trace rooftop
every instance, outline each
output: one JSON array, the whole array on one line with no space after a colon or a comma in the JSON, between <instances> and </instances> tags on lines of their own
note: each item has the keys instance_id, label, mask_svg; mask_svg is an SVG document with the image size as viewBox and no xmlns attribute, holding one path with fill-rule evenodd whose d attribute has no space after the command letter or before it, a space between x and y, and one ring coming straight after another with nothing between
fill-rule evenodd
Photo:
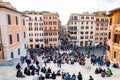
<instances>
[{"instance_id":1,"label":"rooftop","mask_svg":"<svg viewBox=\"0 0 120 80\"><path fill-rule=\"evenodd\" d=\"M113 9L109 11L109 13L113 13L112 12L120 10L120 7Z\"/></svg>"}]
</instances>

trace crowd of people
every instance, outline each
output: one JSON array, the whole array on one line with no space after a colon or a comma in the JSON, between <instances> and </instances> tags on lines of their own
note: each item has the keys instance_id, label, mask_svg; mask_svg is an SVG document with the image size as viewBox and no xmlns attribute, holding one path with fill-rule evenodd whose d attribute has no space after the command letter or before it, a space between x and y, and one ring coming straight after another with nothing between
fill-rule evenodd
<instances>
[{"instance_id":1,"label":"crowd of people","mask_svg":"<svg viewBox=\"0 0 120 80\"><path fill-rule=\"evenodd\" d=\"M113 75L112 71L111 71L108 67L106 71L106 69L102 69L99 67L100 68L96 68L95 73L96 74L101 74L101 77L106 77L104 76L109 77Z\"/></svg>"},{"instance_id":2,"label":"crowd of people","mask_svg":"<svg viewBox=\"0 0 120 80\"><path fill-rule=\"evenodd\" d=\"M90 59L91 64L94 66L94 65L98 65L99 67L99 69L97 68L96 67L95 74L101 74L102 77L109 76L109 77L113 75L111 70L108 67L107 71L100 68L101 67L103 66L110 67L110 61L103 57L104 56L98 57L94 55L90 55L89 53L82 53L78 51L77 50L69 53L62 53L62 55L59 51L57 52L55 51L59 49L57 47L52 53L50 49L45 49L49 52L44 52L41 54L34 55L33 53L30 54L30 58L29 56L27 56L23 58L22 56L21 63L22 65L25 61L27 64L27 65L24 70L24 75L23 72L21 70L22 68L19 62L16 66L17 72L16 76L19 77L25 77L25 75L28 76L33 75L34 77L34 79L32 80L39 80L52 79L56 79L57 76L61 76L61 80L83 80L84 78L82 77L82 73L80 72L77 74L72 74L71 76L69 72L61 72L60 70L56 71L58 72L52 71L50 67L47 70L46 67L47 65L45 64L53 62L55 65L56 63L59 68L63 67L62 66L62 64L70 64L72 65L77 62L82 66L85 66L86 64L86 57ZM41 66L39 61L38 58L41 57L42 57L42 61L40 62L44 63L44 66ZM89 80L94 80L90 74ZM42 75L44 74L45 76ZM67 47L66 49L68 49ZM43 74L40 74L41 73Z\"/></svg>"}]
</instances>

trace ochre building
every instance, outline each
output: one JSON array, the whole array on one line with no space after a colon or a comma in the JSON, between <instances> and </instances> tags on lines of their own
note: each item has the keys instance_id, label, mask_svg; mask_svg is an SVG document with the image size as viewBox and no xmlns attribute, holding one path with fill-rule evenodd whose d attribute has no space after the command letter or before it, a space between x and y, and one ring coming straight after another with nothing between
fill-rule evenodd
<instances>
[{"instance_id":1,"label":"ochre building","mask_svg":"<svg viewBox=\"0 0 120 80\"><path fill-rule=\"evenodd\" d=\"M107 44L108 45L107 50L107 58L113 62L120 62L120 8L116 8L116 9L111 10L109 15L108 15L110 18L110 22L109 26L110 24L109 29L109 34Z\"/></svg>"},{"instance_id":2,"label":"ochre building","mask_svg":"<svg viewBox=\"0 0 120 80\"><path fill-rule=\"evenodd\" d=\"M43 22L44 26L43 24L44 38L44 45L49 47L53 47L58 46L58 39L59 35L60 25L59 17L58 13L44 13L43 16L43 20L44 24Z\"/></svg>"},{"instance_id":3,"label":"ochre building","mask_svg":"<svg viewBox=\"0 0 120 80\"><path fill-rule=\"evenodd\" d=\"M109 26L108 28L109 24L109 17L105 15L106 13L106 11L98 11L97 13L96 11L95 20L96 18L95 23L95 44L99 44L99 46L104 46L106 43L106 41L108 37L108 32Z\"/></svg>"},{"instance_id":4,"label":"ochre building","mask_svg":"<svg viewBox=\"0 0 120 80\"><path fill-rule=\"evenodd\" d=\"M22 56L25 56L26 54L26 43L27 45L26 40L26 26L25 22L26 22L25 18L26 16L22 13L16 10L16 8L15 8L8 2L2 2L2 0L0 0L0 59L4 59L19 58Z\"/></svg>"}]
</instances>

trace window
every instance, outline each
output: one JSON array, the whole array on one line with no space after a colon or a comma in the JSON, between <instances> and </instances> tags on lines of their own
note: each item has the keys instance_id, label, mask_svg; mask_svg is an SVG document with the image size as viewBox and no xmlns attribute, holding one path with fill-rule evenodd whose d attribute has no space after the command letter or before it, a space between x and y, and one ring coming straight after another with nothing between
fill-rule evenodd
<instances>
[{"instance_id":1,"label":"window","mask_svg":"<svg viewBox=\"0 0 120 80\"><path fill-rule=\"evenodd\" d=\"M100 29L103 30L103 28Z\"/></svg>"},{"instance_id":2,"label":"window","mask_svg":"<svg viewBox=\"0 0 120 80\"><path fill-rule=\"evenodd\" d=\"M104 26L103 22L102 24L101 22L101 26Z\"/></svg>"},{"instance_id":3,"label":"window","mask_svg":"<svg viewBox=\"0 0 120 80\"><path fill-rule=\"evenodd\" d=\"M27 47L25 43L24 46L25 50Z\"/></svg>"},{"instance_id":4,"label":"window","mask_svg":"<svg viewBox=\"0 0 120 80\"><path fill-rule=\"evenodd\" d=\"M84 34L84 32L79 32L82 34Z\"/></svg>"},{"instance_id":5,"label":"window","mask_svg":"<svg viewBox=\"0 0 120 80\"><path fill-rule=\"evenodd\" d=\"M88 32L85 32L85 34L88 34Z\"/></svg>"},{"instance_id":6,"label":"window","mask_svg":"<svg viewBox=\"0 0 120 80\"><path fill-rule=\"evenodd\" d=\"M117 52L114 52L114 58L117 58Z\"/></svg>"},{"instance_id":7,"label":"window","mask_svg":"<svg viewBox=\"0 0 120 80\"><path fill-rule=\"evenodd\" d=\"M83 35L82 37L81 35L80 39L84 39Z\"/></svg>"},{"instance_id":8,"label":"window","mask_svg":"<svg viewBox=\"0 0 120 80\"><path fill-rule=\"evenodd\" d=\"M19 42L19 34L17 32L17 42Z\"/></svg>"},{"instance_id":9,"label":"window","mask_svg":"<svg viewBox=\"0 0 120 80\"><path fill-rule=\"evenodd\" d=\"M23 25L25 25L25 20L23 18Z\"/></svg>"},{"instance_id":10,"label":"window","mask_svg":"<svg viewBox=\"0 0 120 80\"><path fill-rule=\"evenodd\" d=\"M28 24L31 28L32 24L32 23L28 23Z\"/></svg>"},{"instance_id":11,"label":"window","mask_svg":"<svg viewBox=\"0 0 120 80\"><path fill-rule=\"evenodd\" d=\"M33 34L36 36L37 36L37 33Z\"/></svg>"},{"instance_id":12,"label":"window","mask_svg":"<svg viewBox=\"0 0 120 80\"><path fill-rule=\"evenodd\" d=\"M85 36L85 39L88 39L88 36Z\"/></svg>"},{"instance_id":13,"label":"window","mask_svg":"<svg viewBox=\"0 0 120 80\"><path fill-rule=\"evenodd\" d=\"M104 30L108 30L108 28L104 28Z\"/></svg>"},{"instance_id":14,"label":"window","mask_svg":"<svg viewBox=\"0 0 120 80\"><path fill-rule=\"evenodd\" d=\"M29 19L30 22L32 20L30 16Z\"/></svg>"},{"instance_id":15,"label":"window","mask_svg":"<svg viewBox=\"0 0 120 80\"><path fill-rule=\"evenodd\" d=\"M90 32L90 34L93 34L93 32Z\"/></svg>"},{"instance_id":16,"label":"window","mask_svg":"<svg viewBox=\"0 0 120 80\"><path fill-rule=\"evenodd\" d=\"M16 17L16 25L18 25L18 17Z\"/></svg>"},{"instance_id":17,"label":"window","mask_svg":"<svg viewBox=\"0 0 120 80\"><path fill-rule=\"evenodd\" d=\"M97 33L94 35L98 36L100 34Z\"/></svg>"},{"instance_id":18,"label":"window","mask_svg":"<svg viewBox=\"0 0 120 80\"><path fill-rule=\"evenodd\" d=\"M110 25L112 25L112 18L110 18Z\"/></svg>"},{"instance_id":19,"label":"window","mask_svg":"<svg viewBox=\"0 0 120 80\"><path fill-rule=\"evenodd\" d=\"M71 27L71 30L73 30L73 27Z\"/></svg>"},{"instance_id":20,"label":"window","mask_svg":"<svg viewBox=\"0 0 120 80\"><path fill-rule=\"evenodd\" d=\"M98 40L98 38L95 38L95 40Z\"/></svg>"},{"instance_id":21,"label":"window","mask_svg":"<svg viewBox=\"0 0 120 80\"><path fill-rule=\"evenodd\" d=\"M41 37L41 32L40 35Z\"/></svg>"},{"instance_id":22,"label":"window","mask_svg":"<svg viewBox=\"0 0 120 80\"><path fill-rule=\"evenodd\" d=\"M87 27L86 25L86 29L89 29L88 25Z\"/></svg>"},{"instance_id":23,"label":"window","mask_svg":"<svg viewBox=\"0 0 120 80\"><path fill-rule=\"evenodd\" d=\"M47 27L45 27L45 30L47 30Z\"/></svg>"},{"instance_id":24,"label":"window","mask_svg":"<svg viewBox=\"0 0 120 80\"><path fill-rule=\"evenodd\" d=\"M77 27L75 25L74 30L77 30Z\"/></svg>"},{"instance_id":25,"label":"window","mask_svg":"<svg viewBox=\"0 0 120 80\"><path fill-rule=\"evenodd\" d=\"M107 46L106 48L109 52L110 50L110 46Z\"/></svg>"},{"instance_id":26,"label":"window","mask_svg":"<svg viewBox=\"0 0 120 80\"><path fill-rule=\"evenodd\" d=\"M93 26L91 26L91 29L93 29Z\"/></svg>"},{"instance_id":27,"label":"window","mask_svg":"<svg viewBox=\"0 0 120 80\"><path fill-rule=\"evenodd\" d=\"M37 21L37 17L35 17L35 21Z\"/></svg>"},{"instance_id":28,"label":"window","mask_svg":"<svg viewBox=\"0 0 120 80\"><path fill-rule=\"evenodd\" d=\"M11 52L11 58L14 58L14 54L15 53Z\"/></svg>"},{"instance_id":29,"label":"window","mask_svg":"<svg viewBox=\"0 0 120 80\"><path fill-rule=\"evenodd\" d=\"M81 19L84 19L84 17L81 17Z\"/></svg>"},{"instance_id":30,"label":"window","mask_svg":"<svg viewBox=\"0 0 120 80\"><path fill-rule=\"evenodd\" d=\"M51 31L51 26L50 29Z\"/></svg>"},{"instance_id":31,"label":"window","mask_svg":"<svg viewBox=\"0 0 120 80\"><path fill-rule=\"evenodd\" d=\"M73 20L73 16L72 15L71 20Z\"/></svg>"},{"instance_id":32,"label":"window","mask_svg":"<svg viewBox=\"0 0 120 80\"><path fill-rule=\"evenodd\" d=\"M26 33L24 31L24 38L26 38Z\"/></svg>"},{"instance_id":33,"label":"window","mask_svg":"<svg viewBox=\"0 0 120 80\"><path fill-rule=\"evenodd\" d=\"M85 23L88 24L88 22Z\"/></svg>"},{"instance_id":34,"label":"window","mask_svg":"<svg viewBox=\"0 0 120 80\"><path fill-rule=\"evenodd\" d=\"M93 24L93 21L90 23Z\"/></svg>"},{"instance_id":35,"label":"window","mask_svg":"<svg viewBox=\"0 0 120 80\"><path fill-rule=\"evenodd\" d=\"M43 42L43 39L40 39L41 42Z\"/></svg>"},{"instance_id":36,"label":"window","mask_svg":"<svg viewBox=\"0 0 120 80\"><path fill-rule=\"evenodd\" d=\"M18 48L18 55L20 55L20 48Z\"/></svg>"},{"instance_id":37,"label":"window","mask_svg":"<svg viewBox=\"0 0 120 80\"><path fill-rule=\"evenodd\" d=\"M86 17L86 19L89 19L89 17Z\"/></svg>"},{"instance_id":38,"label":"window","mask_svg":"<svg viewBox=\"0 0 120 80\"><path fill-rule=\"evenodd\" d=\"M77 16L74 16L74 20L78 20Z\"/></svg>"},{"instance_id":39,"label":"window","mask_svg":"<svg viewBox=\"0 0 120 80\"><path fill-rule=\"evenodd\" d=\"M93 39L93 36L90 36L90 39Z\"/></svg>"},{"instance_id":40,"label":"window","mask_svg":"<svg viewBox=\"0 0 120 80\"><path fill-rule=\"evenodd\" d=\"M99 18L96 18L97 23L99 20Z\"/></svg>"},{"instance_id":41,"label":"window","mask_svg":"<svg viewBox=\"0 0 120 80\"><path fill-rule=\"evenodd\" d=\"M80 23L83 24L83 22Z\"/></svg>"},{"instance_id":42,"label":"window","mask_svg":"<svg viewBox=\"0 0 120 80\"><path fill-rule=\"evenodd\" d=\"M112 38L111 37L111 32L109 32L108 35L108 39Z\"/></svg>"},{"instance_id":43,"label":"window","mask_svg":"<svg viewBox=\"0 0 120 80\"><path fill-rule=\"evenodd\" d=\"M95 24L98 26L99 26L99 23Z\"/></svg>"},{"instance_id":44,"label":"window","mask_svg":"<svg viewBox=\"0 0 120 80\"><path fill-rule=\"evenodd\" d=\"M35 42L39 42L39 39L37 38L36 37Z\"/></svg>"},{"instance_id":45,"label":"window","mask_svg":"<svg viewBox=\"0 0 120 80\"><path fill-rule=\"evenodd\" d=\"M76 22L73 23L76 25Z\"/></svg>"},{"instance_id":46,"label":"window","mask_svg":"<svg viewBox=\"0 0 120 80\"><path fill-rule=\"evenodd\" d=\"M74 34L77 34L77 32L74 32Z\"/></svg>"},{"instance_id":47,"label":"window","mask_svg":"<svg viewBox=\"0 0 120 80\"><path fill-rule=\"evenodd\" d=\"M10 14L7 15L8 21L8 25L11 25L11 18Z\"/></svg>"},{"instance_id":48,"label":"window","mask_svg":"<svg viewBox=\"0 0 120 80\"><path fill-rule=\"evenodd\" d=\"M120 36L118 34L114 34L114 43L119 43L119 38Z\"/></svg>"},{"instance_id":49,"label":"window","mask_svg":"<svg viewBox=\"0 0 120 80\"><path fill-rule=\"evenodd\" d=\"M42 17L40 17L40 21L42 21Z\"/></svg>"},{"instance_id":50,"label":"window","mask_svg":"<svg viewBox=\"0 0 120 80\"><path fill-rule=\"evenodd\" d=\"M57 25L57 22L55 21L53 21L53 25Z\"/></svg>"},{"instance_id":51,"label":"window","mask_svg":"<svg viewBox=\"0 0 120 80\"><path fill-rule=\"evenodd\" d=\"M54 27L54 30L56 30L56 27Z\"/></svg>"},{"instance_id":52,"label":"window","mask_svg":"<svg viewBox=\"0 0 120 80\"><path fill-rule=\"evenodd\" d=\"M33 42L33 39L32 38L28 39L31 41L29 42Z\"/></svg>"},{"instance_id":53,"label":"window","mask_svg":"<svg viewBox=\"0 0 120 80\"><path fill-rule=\"evenodd\" d=\"M104 19L102 17L101 22L104 22Z\"/></svg>"},{"instance_id":54,"label":"window","mask_svg":"<svg viewBox=\"0 0 120 80\"><path fill-rule=\"evenodd\" d=\"M120 13L118 16L117 24L120 24Z\"/></svg>"},{"instance_id":55,"label":"window","mask_svg":"<svg viewBox=\"0 0 120 80\"><path fill-rule=\"evenodd\" d=\"M100 39L101 40L103 40L102 36Z\"/></svg>"},{"instance_id":56,"label":"window","mask_svg":"<svg viewBox=\"0 0 120 80\"><path fill-rule=\"evenodd\" d=\"M96 30L99 30L99 28L96 28Z\"/></svg>"},{"instance_id":57,"label":"window","mask_svg":"<svg viewBox=\"0 0 120 80\"><path fill-rule=\"evenodd\" d=\"M9 37L10 44L12 44L12 34L10 34Z\"/></svg>"},{"instance_id":58,"label":"window","mask_svg":"<svg viewBox=\"0 0 120 80\"><path fill-rule=\"evenodd\" d=\"M94 17L91 17L91 19L94 19Z\"/></svg>"},{"instance_id":59,"label":"window","mask_svg":"<svg viewBox=\"0 0 120 80\"><path fill-rule=\"evenodd\" d=\"M81 26L81 29L84 29L84 26Z\"/></svg>"}]
</instances>

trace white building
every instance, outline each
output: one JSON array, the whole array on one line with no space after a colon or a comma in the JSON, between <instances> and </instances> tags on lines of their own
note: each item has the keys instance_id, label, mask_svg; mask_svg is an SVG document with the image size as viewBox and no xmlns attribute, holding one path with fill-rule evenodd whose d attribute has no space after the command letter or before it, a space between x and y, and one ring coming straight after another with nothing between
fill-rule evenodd
<instances>
[{"instance_id":1,"label":"white building","mask_svg":"<svg viewBox=\"0 0 120 80\"><path fill-rule=\"evenodd\" d=\"M27 33L28 39L27 37L28 44L28 48L41 48L39 47L44 46L44 42L43 39L44 35L43 26L43 15L41 13L32 11L31 12L27 11L23 13L25 13L28 17L29 16L27 20Z\"/></svg>"},{"instance_id":2,"label":"white building","mask_svg":"<svg viewBox=\"0 0 120 80\"><path fill-rule=\"evenodd\" d=\"M80 14L75 13L70 15L70 18L68 24L68 30L69 34L71 37L72 44L78 46L82 47L85 46L91 46L89 45L94 46L94 31L95 21L95 17L94 19L95 15L94 14L90 14L87 12L84 13Z\"/></svg>"}]
</instances>

